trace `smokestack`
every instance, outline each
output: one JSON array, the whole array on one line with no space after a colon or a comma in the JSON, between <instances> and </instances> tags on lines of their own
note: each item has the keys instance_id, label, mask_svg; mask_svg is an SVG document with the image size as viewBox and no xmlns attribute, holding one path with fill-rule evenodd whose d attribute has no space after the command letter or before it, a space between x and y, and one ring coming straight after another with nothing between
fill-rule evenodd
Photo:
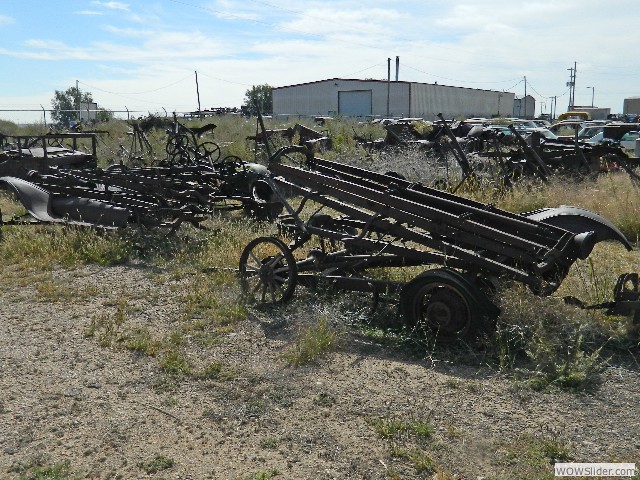
<instances>
[{"instance_id":1,"label":"smokestack","mask_svg":"<svg viewBox=\"0 0 640 480\"><path fill-rule=\"evenodd\" d=\"M399 61L399 56L396 56L396 68L395 81L397 82L399 78L399 65L400 59Z\"/></svg>"}]
</instances>

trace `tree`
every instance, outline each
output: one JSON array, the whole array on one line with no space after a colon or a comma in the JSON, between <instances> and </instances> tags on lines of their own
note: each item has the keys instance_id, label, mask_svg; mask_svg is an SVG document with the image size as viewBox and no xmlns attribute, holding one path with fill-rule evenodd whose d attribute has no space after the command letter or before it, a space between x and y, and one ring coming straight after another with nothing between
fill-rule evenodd
<instances>
[{"instance_id":1,"label":"tree","mask_svg":"<svg viewBox=\"0 0 640 480\"><path fill-rule=\"evenodd\" d=\"M100 107L96 113L96 120L99 122L107 122L113 119L114 117L114 112L110 110Z\"/></svg>"},{"instance_id":2,"label":"tree","mask_svg":"<svg viewBox=\"0 0 640 480\"><path fill-rule=\"evenodd\" d=\"M246 91L242 110L250 115L257 115L256 102L259 107L262 114L266 112L271 113L273 108L272 95L272 87L267 84L262 84L264 85L253 86Z\"/></svg>"},{"instance_id":3,"label":"tree","mask_svg":"<svg viewBox=\"0 0 640 480\"><path fill-rule=\"evenodd\" d=\"M79 118L78 108L80 103L93 103L92 93L88 92L81 92L79 88L75 87L71 87L64 91L60 91L56 90L52 102L52 111L51 115L53 119L59 127L67 127L71 121L78 120Z\"/></svg>"}]
</instances>

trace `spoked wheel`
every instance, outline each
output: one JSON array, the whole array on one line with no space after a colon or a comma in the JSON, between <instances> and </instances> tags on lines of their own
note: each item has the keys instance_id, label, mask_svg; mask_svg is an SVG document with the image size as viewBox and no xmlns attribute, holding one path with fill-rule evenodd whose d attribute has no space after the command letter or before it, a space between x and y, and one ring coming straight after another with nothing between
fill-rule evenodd
<instances>
[{"instance_id":1,"label":"spoked wheel","mask_svg":"<svg viewBox=\"0 0 640 480\"><path fill-rule=\"evenodd\" d=\"M237 172L241 169L246 170L246 163L240 157L233 155L229 155L214 163L215 168L223 174L230 175Z\"/></svg>"},{"instance_id":2,"label":"spoked wheel","mask_svg":"<svg viewBox=\"0 0 640 480\"><path fill-rule=\"evenodd\" d=\"M218 162L221 156L221 153L219 145L212 141L208 141L202 143L197 146L197 154L200 159L207 159L212 165Z\"/></svg>"},{"instance_id":3,"label":"spoked wheel","mask_svg":"<svg viewBox=\"0 0 640 480\"><path fill-rule=\"evenodd\" d=\"M279 239L272 237L259 237L250 242L245 248L241 255L239 264L241 288L244 295L250 300L259 304L277 304L284 303L292 297L297 283L297 269L296 262L289 248Z\"/></svg>"},{"instance_id":4,"label":"spoked wheel","mask_svg":"<svg viewBox=\"0 0 640 480\"><path fill-rule=\"evenodd\" d=\"M174 157L180 154L180 152L186 148L189 144L189 138L185 135L177 135L175 136L169 137L165 149L169 157Z\"/></svg>"},{"instance_id":5,"label":"spoked wheel","mask_svg":"<svg viewBox=\"0 0 640 480\"><path fill-rule=\"evenodd\" d=\"M488 318L497 316L498 310L489 300L485 294L475 285L470 277L454 270L446 269L435 269L424 273L414 279L405 286L401 294L401 304L402 312L408 325L415 329L417 333L435 336L441 341L451 341L468 337L485 323Z\"/></svg>"}]
</instances>

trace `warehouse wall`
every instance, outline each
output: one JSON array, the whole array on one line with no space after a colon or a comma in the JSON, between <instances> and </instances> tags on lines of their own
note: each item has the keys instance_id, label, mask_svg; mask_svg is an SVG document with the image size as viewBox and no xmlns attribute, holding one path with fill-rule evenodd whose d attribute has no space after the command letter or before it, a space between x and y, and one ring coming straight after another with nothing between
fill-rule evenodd
<instances>
[{"instance_id":1,"label":"warehouse wall","mask_svg":"<svg viewBox=\"0 0 640 480\"><path fill-rule=\"evenodd\" d=\"M623 114L640 114L640 97L632 97L628 98L625 98L623 102Z\"/></svg>"},{"instance_id":2,"label":"warehouse wall","mask_svg":"<svg viewBox=\"0 0 640 480\"><path fill-rule=\"evenodd\" d=\"M273 114L278 115L295 115L308 116L340 114L339 107L340 92L358 92L371 91L370 97L362 93L361 99L370 98L371 114L376 117L421 117L432 121L437 113L443 113L446 118L461 118L503 116L510 116L513 110L514 94L510 93L457 87L406 82L392 82L373 80L332 79L273 89ZM387 114L387 97L389 101L389 111Z\"/></svg>"},{"instance_id":3,"label":"warehouse wall","mask_svg":"<svg viewBox=\"0 0 640 480\"><path fill-rule=\"evenodd\" d=\"M496 116L512 116L515 95L513 93L455 87L439 85L412 83L411 88L411 116L424 118L432 121L438 113L442 113L445 118L464 118L483 117L490 118Z\"/></svg>"},{"instance_id":4,"label":"warehouse wall","mask_svg":"<svg viewBox=\"0 0 640 480\"><path fill-rule=\"evenodd\" d=\"M409 96L410 84L406 82L393 82L358 80L332 79L310 83L277 88L273 89L273 114L278 115L332 115L339 114L339 92L371 91L371 115L378 116L387 116L387 91L389 91L389 116L406 116L409 112Z\"/></svg>"}]
</instances>

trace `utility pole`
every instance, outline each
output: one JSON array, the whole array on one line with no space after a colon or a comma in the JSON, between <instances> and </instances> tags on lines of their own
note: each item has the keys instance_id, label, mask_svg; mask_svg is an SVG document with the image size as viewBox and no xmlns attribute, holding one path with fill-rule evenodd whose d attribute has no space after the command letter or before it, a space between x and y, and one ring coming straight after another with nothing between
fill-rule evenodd
<instances>
[{"instance_id":1,"label":"utility pole","mask_svg":"<svg viewBox=\"0 0 640 480\"><path fill-rule=\"evenodd\" d=\"M527 85L526 76L524 76L524 99L523 97L524 105L524 118L527 118Z\"/></svg>"},{"instance_id":2,"label":"utility pole","mask_svg":"<svg viewBox=\"0 0 640 480\"><path fill-rule=\"evenodd\" d=\"M388 69L387 90L387 96L386 113L386 117L389 118L390 116L390 92L391 70L391 58L388 58Z\"/></svg>"},{"instance_id":3,"label":"utility pole","mask_svg":"<svg viewBox=\"0 0 640 480\"><path fill-rule=\"evenodd\" d=\"M592 89L592 96L591 107L594 108L594 101L595 87L591 86L586 88L588 89Z\"/></svg>"},{"instance_id":4,"label":"utility pole","mask_svg":"<svg viewBox=\"0 0 640 480\"><path fill-rule=\"evenodd\" d=\"M199 93L199 89L198 80L197 71L195 71L196 93L197 92L198 111L200 114L201 110L200 97Z\"/></svg>"},{"instance_id":5,"label":"utility pole","mask_svg":"<svg viewBox=\"0 0 640 480\"><path fill-rule=\"evenodd\" d=\"M574 67L568 69L570 72L570 81L566 85L570 87L569 94L569 104L568 111L572 111L574 109L575 101L575 88L577 69L577 62L574 62Z\"/></svg>"},{"instance_id":6,"label":"utility pole","mask_svg":"<svg viewBox=\"0 0 640 480\"><path fill-rule=\"evenodd\" d=\"M76 80L76 105L77 115L76 119L79 123L80 119L80 99L79 82L80 81Z\"/></svg>"}]
</instances>

